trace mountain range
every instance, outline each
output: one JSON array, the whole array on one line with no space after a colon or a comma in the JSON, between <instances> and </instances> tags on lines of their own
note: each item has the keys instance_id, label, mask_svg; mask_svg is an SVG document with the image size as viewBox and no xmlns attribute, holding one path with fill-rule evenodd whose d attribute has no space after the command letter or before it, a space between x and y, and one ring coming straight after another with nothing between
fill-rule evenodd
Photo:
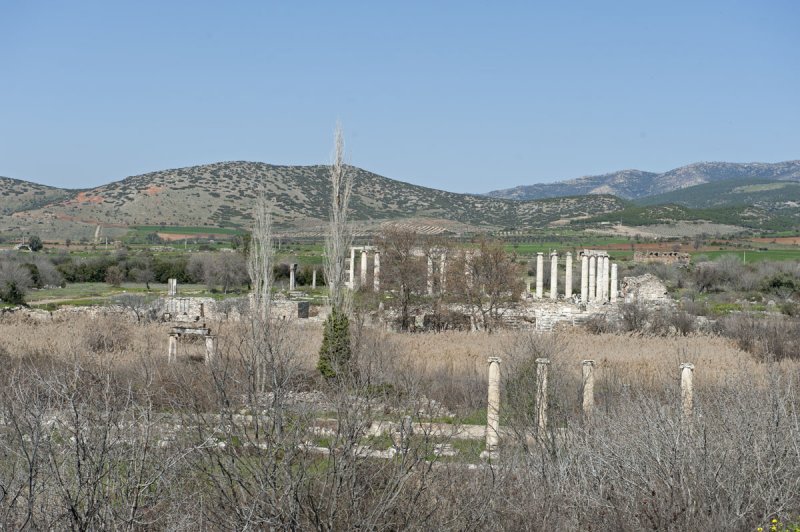
<instances>
[{"instance_id":1,"label":"mountain range","mask_svg":"<svg viewBox=\"0 0 800 532\"><path fill-rule=\"evenodd\" d=\"M691 164L661 173L650 172L632 169L619 171L600 175L588 176L552 183L525 185L512 188L487 192L487 196L497 198L527 200L566 196L597 194L609 194L625 199L636 200L708 183L740 179L759 179L769 181L800 181L800 160L775 163L746 163L704 162Z\"/></svg>"},{"instance_id":2,"label":"mountain range","mask_svg":"<svg viewBox=\"0 0 800 532\"><path fill-rule=\"evenodd\" d=\"M402 224L417 230L432 233L541 228L552 225L628 220L643 223L663 223L672 220L707 220L750 227L773 228L778 218L780 227L796 227L800 220L800 160L781 163L697 163L662 173L629 170L549 184L532 185L481 195L453 193L401 182L355 167L348 167L355 177L350 215L360 233L377 232L385 223ZM122 235L134 227L160 227L185 228L188 233L200 233L205 229L241 229L249 227L251 210L258 195L263 192L271 202L275 228L287 234L322 236L327 222L330 191L327 166L284 166L238 161L172 169L137 175L90 189L63 189L0 176L0 230L6 238L35 233L51 239L90 237L99 225L106 235ZM673 204L681 208L662 209L662 204Z\"/></svg>"}]
</instances>

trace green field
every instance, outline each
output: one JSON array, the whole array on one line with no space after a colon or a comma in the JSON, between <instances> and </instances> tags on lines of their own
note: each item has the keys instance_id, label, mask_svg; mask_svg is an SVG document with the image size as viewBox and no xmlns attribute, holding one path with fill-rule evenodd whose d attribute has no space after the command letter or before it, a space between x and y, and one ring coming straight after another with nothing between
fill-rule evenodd
<instances>
[{"instance_id":1,"label":"green field","mask_svg":"<svg viewBox=\"0 0 800 532\"><path fill-rule=\"evenodd\" d=\"M149 233L153 232L175 234L208 234L231 235L244 234L248 232L241 229L197 226L144 226L134 226L130 229L140 232Z\"/></svg>"}]
</instances>

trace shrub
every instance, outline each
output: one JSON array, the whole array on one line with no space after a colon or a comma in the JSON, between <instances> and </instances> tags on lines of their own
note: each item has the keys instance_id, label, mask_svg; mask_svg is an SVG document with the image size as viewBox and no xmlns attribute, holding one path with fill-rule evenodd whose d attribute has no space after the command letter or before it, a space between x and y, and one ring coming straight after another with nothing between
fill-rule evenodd
<instances>
[{"instance_id":1,"label":"shrub","mask_svg":"<svg viewBox=\"0 0 800 532\"><path fill-rule=\"evenodd\" d=\"M324 324L323 337L317 368L323 376L328 379L336 378L346 367L352 355L349 326L349 320L346 314L334 307L328 316Z\"/></svg>"}]
</instances>

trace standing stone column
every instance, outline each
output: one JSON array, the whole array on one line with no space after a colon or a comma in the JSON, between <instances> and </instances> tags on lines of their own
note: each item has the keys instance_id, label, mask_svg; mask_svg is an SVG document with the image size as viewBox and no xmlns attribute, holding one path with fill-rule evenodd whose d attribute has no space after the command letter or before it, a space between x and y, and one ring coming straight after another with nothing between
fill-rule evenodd
<instances>
[{"instance_id":1,"label":"standing stone column","mask_svg":"<svg viewBox=\"0 0 800 532\"><path fill-rule=\"evenodd\" d=\"M602 294L603 298L603 301L607 301L609 293L609 285L610 263L610 257L606 255L603 259L603 275L602 279L603 283L603 290Z\"/></svg>"},{"instance_id":2,"label":"standing stone column","mask_svg":"<svg viewBox=\"0 0 800 532\"><path fill-rule=\"evenodd\" d=\"M691 419L693 412L693 376L694 364L690 363L683 363L680 365L681 373L681 390L682 412L682 421L687 422Z\"/></svg>"},{"instance_id":3,"label":"standing stone column","mask_svg":"<svg viewBox=\"0 0 800 532\"><path fill-rule=\"evenodd\" d=\"M486 436L486 456L493 458L497 452L499 440L499 432L500 386L500 365L501 359L498 357L491 357L488 359L489 367L488 390L487 419Z\"/></svg>"},{"instance_id":4,"label":"standing stone column","mask_svg":"<svg viewBox=\"0 0 800 532\"><path fill-rule=\"evenodd\" d=\"M427 256L427 291L428 295L433 295L433 261L431 256Z\"/></svg>"},{"instance_id":5,"label":"standing stone column","mask_svg":"<svg viewBox=\"0 0 800 532\"><path fill-rule=\"evenodd\" d=\"M289 265L289 290L291 291L295 290L296 286L296 274L297 264L293 263Z\"/></svg>"},{"instance_id":6,"label":"standing stone column","mask_svg":"<svg viewBox=\"0 0 800 532\"><path fill-rule=\"evenodd\" d=\"M177 355L177 342L178 338L176 334L170 334L168 344L168 363L172 363L176 361Z\"/></svg>"},{"instance_id":7,"label":"standing stone column","mask_svg":"<svg viewBox=\"0 0 800 532\"><path fill-rule=\"evenodd\" d=\"M206 335L205 340L206 352L205 363L209 364L213 362L216 356L216 336L212 335Z\"/></svg>"},{"instance_id":8,"label":"standing stone column","mask_svg":"<svg viewBox=\"0 0 800 532\"><path fill-rule=\"evenodd\" d=\"M173 297L177 296L177 279L173 278L169 278L171 279L168 279L168 296Z\"/></svg>"},{"instance_id":9,"label":"standing stone column","mask_svg":"<svg viewBox=\"0 0 800 532\"><path fill-rule=\"evenodd\" d=\"M440 283L439 292L443 294L445 289L446 275L446 254L442 253L440 256Z\"/></svg>"},{"instance_id":10,"label":"standing stone column","mask_svg":"<svg viewBox=\"0 0 800 532\"><path fill-rule=\"evenodd\" d=\"M349 281L348 285L351 290L354 289L354 274L355 252L355 248L351 246L350 250L350 254L349 277Z\"/></svg>"},{"instance_id":11,"label":"standing stone column","mask_svg":"<svg viewBox=\"0 0 800 532\"><path fill-rule=\"evenodd\" d=\"M529 295L531 292L531 285L532 283L530 278L527 278L526 281L526 291Z\"/></svg>"},{"instance_id":12,"label":"standing stone column","mask_svg":"<svg viewBox=\"0 0 800 532\"><path fill-rule=\"evenodd\" d=\"M537 255L536 270L536 299L541 299L543 296L543 253L538 251Z\"/></svg>"},{"instance_id":13,"label":"standing stone column","mask_svg":"<svg viewBox=\"0 0 800 532\"><path fill-rule=\"evenodd\" d=\"M583 411L586 416L591 416L594 405L594 381L593 372L595 361L593 360L582 360L582 367L583 391Z\"/></svg>"},{"instance_id":14,"label":"standing stone column","mask_svg":"<svg viewBox=\"0 0 800 532\"><path fill-rule=\"evenodd\" d=\"M618 266L615 262L611 266L611 276L610 299L610 303L616 303L618 296Z\"/></svg>"},{"instance_id":15,"label":"standing stone column","mask_svg":"<svg viewBox=\"0 0 800 532\"><path fill-rule=\"evenodd\" d=\"M536 399L538 423L538 432L540 436L544 435L547 429L547 405L548 367L551 361L547 358L537 358L535 362L537 366L537 382Z\"/></svg>"},{"instance_id":16,"label":"standing stone column","mask_svg":"<svg viewBox=\"0 0 800 532\"><path fill-rule=\"evenodd\" d=\"M360 281L360 286L365 287L367 283L367 277L368 255L366 249L362 249L361 256Z\"/></svg>"},{"instance_id":17,"label":"standing stone column","mask_svg":"<svg viewBox=\"0 0 800 532\"><path fill-rule=\"evenodd\" d=\"M312 289L316 289L317 274L317 270L315 268L312 273Z\"/></svg>"},{"instance_id":18,"label":"standing stone column","mask_svg":"<svg viewBox=\"0 0 800 532\"><path fill-rule=\"evenodd\" d=\"M589 259L588 255L584 254L581 257L581 302L585 304L588 300L589 284Z\"/></svg>"},{"instance_id":19,"label":"standing stone column","mask_svg":"<svg viewBox=\"0 0 800 532\"><path fill-rule=\"evenodd\" d=\"M602 281L603 277L603 268L604 264L602 255L597 257L596 280L596 286L595 301L603 301L603 285Z\"/></svg>"},{"instance_id":20,"label":"standing stone column","mask_svg":"<svg viewBox=\"0 0 800 532\"><path fill-rule=\"evenodd\" d=\"M566 253L565 268L565 288L564 290L565 298L568 299L572 297L572 255L571 251Z\"/></svg>"},{"instance_id":21,"label":"standing stone column","mask_svg":"<svg viewBox=\"0 0 800 532\"><path fill-rule=\"evenodd\" d=\"M589 301L595 301L596 295L596 267L597 259L595 255L591 255L589 259L589 288L588 297Z\"/></svg>"},{"instance_id":22,"label":"standing stone column","mask_svg":"<svg viewBox=\"0 0 800 532\"><path fill-rule=\"evenodd\" d=\"M558 269L558 254L554 250L551 254L551 264L550 287L550 300L557 300L557 291Z\"/></svg>"},{"instance_id":23,"label":"standing stone column","mask_svg":"<svg viewBox=\"0 0 800 532\"><path fill-rule=\"evenodd\" d=\"M374 252L373 275L373 290L378 293L380 289L380 254L379 250Z\"/></svg>"}]
</instances>

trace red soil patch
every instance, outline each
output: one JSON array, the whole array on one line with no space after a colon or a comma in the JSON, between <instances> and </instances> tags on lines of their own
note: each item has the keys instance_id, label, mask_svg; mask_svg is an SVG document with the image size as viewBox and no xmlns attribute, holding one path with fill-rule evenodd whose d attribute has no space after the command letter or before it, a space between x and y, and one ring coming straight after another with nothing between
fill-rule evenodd
<instances>
[{"instance_id":1,"label":"red soil patch","mask_svg":"<svg viewBox=\"0 0 800 532\"><path fill-rule=\"evenodd\" d=\"M102 196L90 196L83 192L79 192L76 196L73 202L86 203L91 203L95 204L104 202Z\"/></svg>"},{"instance_id":2,"label":"red soil patch","mask_svg":"<svg viewBox=\"0 0 800 532\"><path fill-rule=\"evenodd\" d=\"M146 195L151 196L155 196L159 193L164 190L164 187L160 187L155 185L152 185L143 191Z\"/></svg>"}]
</instances>

